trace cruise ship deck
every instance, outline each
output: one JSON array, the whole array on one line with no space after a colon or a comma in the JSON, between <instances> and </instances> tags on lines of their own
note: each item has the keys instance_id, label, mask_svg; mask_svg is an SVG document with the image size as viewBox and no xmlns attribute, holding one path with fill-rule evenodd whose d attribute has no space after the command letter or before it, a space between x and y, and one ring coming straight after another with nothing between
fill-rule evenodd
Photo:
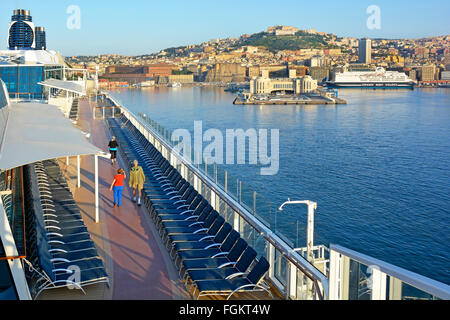
<instances>
[{"instance_id":1,"label":"cruise ship deck","mask_svg":"<svg viewBox=\"0 0 450 320\"><path fill-rule=\"evenodd\" d=\"M83 218L105 264L106 269L110 277L110 288L103 284L98 284L87 288L85 296L81 291L71 290L64 288L46 291L40 299L162 299L184 299L190 297L179 282L173 266L155 233L154 227L148 219L145 207L139 207L132 201L129 189L124 192L122 208L113 209L112 194L109 187L119 165L124 167L123 161L119 153L118 165L112 166L108 159L99 159L100 222L95 224L94 189L94 164L91 158L83 157L81 161L81 187L77 189L77 175L76 160L69 161L69 166L63 158L59 163L69 182L74 198L81 210ZM111 136L102 120L93 120L92 109L88 101L84 99L80 101L78 123L81 129L91 133L91 142L100 148L105 149Z\"/></svg>"}]
</instances>

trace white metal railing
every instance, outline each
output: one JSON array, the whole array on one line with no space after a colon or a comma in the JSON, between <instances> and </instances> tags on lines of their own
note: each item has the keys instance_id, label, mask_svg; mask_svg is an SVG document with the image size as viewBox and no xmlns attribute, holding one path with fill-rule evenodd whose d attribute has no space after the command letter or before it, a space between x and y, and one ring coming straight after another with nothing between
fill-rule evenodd
<instances>
[{"instance_id":1,"label":"white metal railing","mask_svg":"<svg viewBox=\"0 0 450 320\"><path fill-rule=\"evenodd\" d=\"M191 182L195 189L207 199L210 203L220 214L229 216L232 210L231 223L235 229L242 234L249 228L258 239L253 239L256 246L259 239L264 239L264 254L271 266L267 277L277 289L284 294L286 298L294 299L307 297L309 299L328 299L328 278L316 268L274 232L237 201L229 195L205 174L186 159L174 148L167 143L164 139L130 111L107 93L102 93L107 95L115 105L121 109L124 115L144 136L149 142L153 144L172 165L179 170L183 178ZM299 295L299 279L307 278L308 286L303 288L308 291ZM286 270L283 274L286 278L281 280L275 276L275 269L280 268L281 263Z\"/></svg>"},{"instance_id":2,"label":"white metal railing","mask_svg":"<svg viewBox=\"0 0 450 320\"><path fill-rule=\"evenodd\" d=\"M3 244L3 248L6 257L15 257L7 260L8 265L14 285L17 297L20 300L31 300L31 296L24 271L17 249L7 216L3 206L3 202L0 196L0 238L1 240L0 245Z\"/></svg>"},{"instance_id":3,"label":"white metal railing","mask_svg":"<svg viewBox=\"0 0 450 320\"><path fill-rule=\"evenodd\" d=\"M450 299L450 286L445 284L393 265L341 246L332 244L330 247L330 275L329 279L330 289L330 299L337 300L417 300L421 300Z\"/></svg>"}]
</instances>

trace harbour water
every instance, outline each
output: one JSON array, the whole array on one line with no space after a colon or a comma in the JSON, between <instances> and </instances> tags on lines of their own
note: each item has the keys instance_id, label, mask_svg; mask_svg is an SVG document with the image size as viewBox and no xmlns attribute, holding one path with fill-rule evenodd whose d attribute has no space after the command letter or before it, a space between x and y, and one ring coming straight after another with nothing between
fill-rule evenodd
<instances>
[{"instance_id":1,"label":"harbour water","mask_svg":"<svg viewBox=\"0 0 450 320\"><path fill-rule=\"evenodd\" d=\"M261 176L259 167L248 165L226 166L228 171L273 203L274 212L285 200L312 200L318 203L315 219L316 244L336 243L443 282L450 284L450 89L382 90L349 89L339 91L340 97L348 101L348 105L321 105L237 106L232 104L235 95L215 87L184 87L172 88L122 89L111 94L134 113L143 112L169 130L181 128L193 131L194 121L202 120L204 129L215 128L223 132L227 129L280 129L280 170L276 176ZM294 246L303 246L305 234L306 208L290 207L276 215L277 228L292 241Z\"/></svg>"}]
</instances>

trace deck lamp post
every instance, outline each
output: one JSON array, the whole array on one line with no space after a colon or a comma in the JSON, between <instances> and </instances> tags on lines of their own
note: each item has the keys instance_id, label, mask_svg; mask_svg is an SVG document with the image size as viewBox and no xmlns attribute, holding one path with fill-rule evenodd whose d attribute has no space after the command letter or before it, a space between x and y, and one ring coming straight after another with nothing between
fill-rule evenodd
<instances>
[{"instance_id":1,"label":"deck lamp post","mask_svg":"<svg viewBox=\"0 0 450 320\"><path fill-rule=\"evenodd\" d=\"M308 206L307 227L307 257L308 261L312 263L314 259L313 253L314 239L314 215L315 211L317 208L317 203L309 200L299 201L292 201L289 199L285 202L279 207L279 211L283 211L283 207L286 205L295 204L304 204Z\"/></svg>"},{"instance_id":2,"label":"deck lamp post","mask_svg":"<svg viewBox=\"0 0 450 320\"><path fill-rule=\"evenodd\" d=\"M314 262L314 255L313 251L314 245L314 214L317 207L317 203L308 200L298 201L291 201L288 197L288 201L284 202L279 208L279 211L283 211L283 207L286 205L304 204L308 206L307 227L307 259L313 266ZM296 295L297 279L296 275L291 273L290 269L288 269L289 280L288 281L289 284L287 292L289 294ZM307 279L306 282L307 294L310 299L313 295L313 282L309 279Z\"/></svg>"}]
</instances>

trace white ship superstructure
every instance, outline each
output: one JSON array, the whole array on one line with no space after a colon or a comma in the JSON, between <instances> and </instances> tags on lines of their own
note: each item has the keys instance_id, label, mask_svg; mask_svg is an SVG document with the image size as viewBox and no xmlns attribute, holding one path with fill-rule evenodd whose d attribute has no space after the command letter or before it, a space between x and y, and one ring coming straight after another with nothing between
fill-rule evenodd
<instances>
[{"instance_id":1,"label":"white ship superstructure","mask_svg":"<svg viewBox=\"0 0 450 320\"><path fill-rule=\"evenodd\" d=\"M387 71L383 68L379 67L374 71L345 71L341 73L336 73L334 80L327 82L328 85L334 87L359 87L382 88L394 88L398 87L401 88L412 88L415 84L415 82L409 78L405 73L394 71Z\"/></svg>"}]
</instances>

